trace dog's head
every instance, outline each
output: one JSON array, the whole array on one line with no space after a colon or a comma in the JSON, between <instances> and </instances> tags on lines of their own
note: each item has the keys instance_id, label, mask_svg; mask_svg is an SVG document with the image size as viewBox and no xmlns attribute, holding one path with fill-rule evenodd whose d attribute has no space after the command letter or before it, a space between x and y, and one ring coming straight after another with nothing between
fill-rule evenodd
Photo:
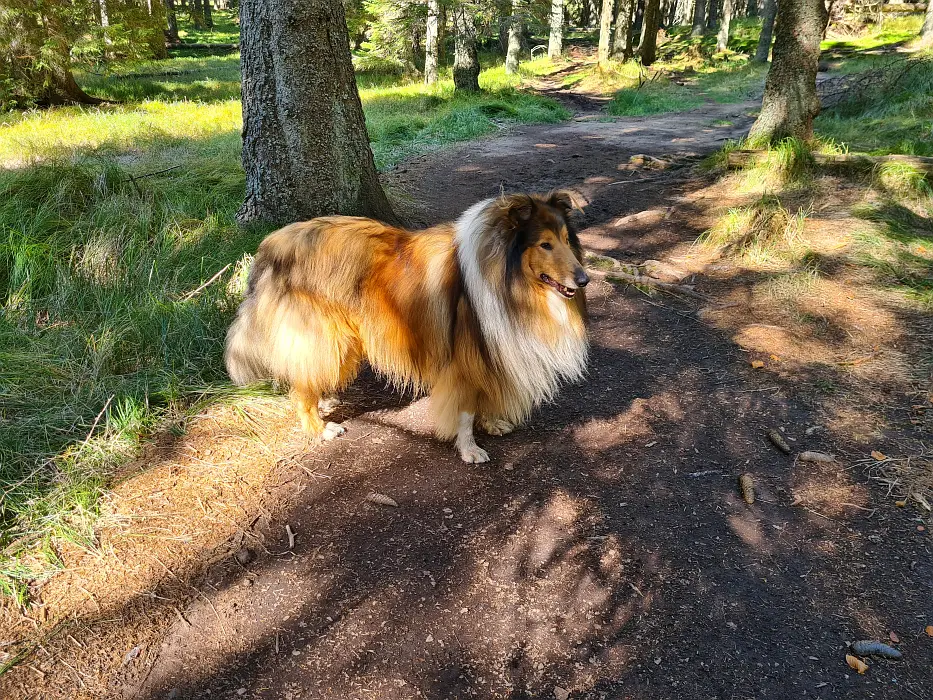
<instances>
[{"instance_id":1,"label":"dog's head","mask_svg":"<svg viewBox=\"0 0 933 700\"><path fill-rule=\"evenodd\" d=\"M569 221L569 213L573 207L572 195L564 191L555 191L546 196L518 194L501 197L496 203L502 228L507 240L506 263L506 277L512 283L519 279L538 287L543 293L553 293L570 300L590 281L582 265L582 253L577 236Z\"/></svg>"}]
</instances>

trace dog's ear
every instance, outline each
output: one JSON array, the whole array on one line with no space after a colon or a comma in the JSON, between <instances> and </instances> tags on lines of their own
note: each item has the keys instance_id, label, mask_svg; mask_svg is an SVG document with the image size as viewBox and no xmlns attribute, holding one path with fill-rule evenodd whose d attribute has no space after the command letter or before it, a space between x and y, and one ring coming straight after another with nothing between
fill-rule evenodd
<instances>
[{"instance_id":1,"label":"dog's ear","mask_svg":"<svg viewBox=\"0 0 933 700\"><path fill-rule=\"evenodd\" d=\"M507 198L506 205L508 213L508 217L514 226L519 226L529 221L533 217L535 207L533 199L527 195L513 195Z\"/></svg>"},{"instance_id":2,"label":"dog's ear","mask_svg":"<svg viewBox=\"0 0 933 700\"><path fill-rule=\"evenodd\" d=\"M547 204L561 211L566 216L572 210L577 207L574 196L570 191L564 190L556 190L551 192L547 200Z\"/></svg>"}]
</instances>

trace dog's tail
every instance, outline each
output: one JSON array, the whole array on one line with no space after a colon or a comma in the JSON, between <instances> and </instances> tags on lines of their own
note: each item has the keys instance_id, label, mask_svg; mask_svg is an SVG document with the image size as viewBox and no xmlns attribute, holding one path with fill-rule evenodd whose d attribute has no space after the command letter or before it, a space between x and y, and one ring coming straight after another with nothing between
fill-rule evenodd
<instances>
[{"instance_id":1,"label":"dog's tail","mask_svg":"<svg viewBox=\"0 0 933 700\"><path fill-rule=\"evenodd\" d=\"M227 334L224 356L225 365L228 373L233 382L240 385L271 378L271 374L262 359L261 352L264 346L262 339L257 336L253 324L254 299L248 297L241 306L234 321Z\"/></svg>"}]
</instances>

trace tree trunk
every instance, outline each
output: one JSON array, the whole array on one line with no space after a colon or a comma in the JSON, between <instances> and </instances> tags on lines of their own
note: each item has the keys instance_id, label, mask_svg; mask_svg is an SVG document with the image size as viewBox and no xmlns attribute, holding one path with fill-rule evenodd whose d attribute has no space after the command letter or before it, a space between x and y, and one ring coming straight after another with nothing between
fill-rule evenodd
<instances>
[{"instance_id":1,"label":"tree trunk","mask_svg":"<svg viewBox=\"0 0 933 700\"><path fill-rule=\"evenodd\" d=\"M508 32L508 46L505 64L505 71L508 75L517 73L519 66L519 56L521 48L522 30L522 25L521 18L516 14L519 10L517 3L513 2L512 9L512 15L509 19Z\"/></svg>"},{"instance_id":2,"label":"tree trunk","mask_svg":"<svg viewBox=\"0 0 933 700\"><path fill-rule=\"evenodd\" d=\"M820 101L816 91L816 79L822 34L828 19L828 13L823 0L781 0L777 12L777 25L772 64L768 72L761 111L749 134L751 144L762 144L776 141L786 137L793 137L803 140L811 140L813 133L813 121L820 111Z\"/></svg>"},{"instance_id":3,"label":"tree trunk","mask_svg":"<svg viewBox=\"0 0 933 700\"><path fill-rule=\"evenodd\" d=\"M453 75L455 90L461 90L471 92L479 91L478 77L480 70L476 47L476 30L472 7L462 3L454 8L455 53Z\"/></svg>"},{"instance_id":4,"label":"tree trunk","mask_svg":"<svg viewBox=\"0 0 933 700\"><path fill-rule=\"evenodd\" d=\"M660 4L661 0L646 0L639 49L642 64L646 66L653 64L656 60L657 46L657 35L659 27L661 9Z\"/></svg>"},{"instance_id":5,"label":"tree trunk","mask_svg":"<svg viewBox=\"0 0 933 700\"><path fill-rule=\"evenodd\" d=\"M615 27L612 52L613 57L618 60L628 60L631 56L633 52L632 41L632 25L635 0L617 0L615 22Z\"/></svg>"},{"instance_id":6,"label":"tree trunk","mask_svg":"<svg viewBox=\"0 0 933 700\"><path fill-rule=\"evenodd\" d=\"M446 56L445 46L447 33L447 23L448 19L447 10L447 5L443 2L439 3L438 22L438 65L444 65Z\"/></svg>"},{"instance_id":7,"label":"tree trunk","mask_svg":"<svg viewBox=\"0 0 933 700\"><path fill-rule=\"evenodd\" d=\"M202 5L202 0L190 0L188 4L189 9L189 13L194 29L199 30L204 30L204 25Z\"/></svg>"},{"instance_id":8,"label":"tree trunk","mask_svg":"<svg viewBox=\"0 0 933 700\"><path fill-rule=\"evenodd\" d=\"M202 0L202 6L205 28L212 29L214 25L212 15L212 0Z\"/></svg>"},{"instance_id":9,"label":"tree trunk","mask_svg":"<svg viewBox=\"0 0 933 700\"><path fill-rule=\"evenodd\" d=\"M746 6L745 16L752 18L758 17L759 13L758 0L748 0Z\"/></svg>"},{"instance_id":10,"label":"tree trunk","mask_svg":"<svg viewBox=\"0 0 933 700\"><path fill-rule=\"evenodd\" d=\"M923 23L920 34L922 43L930 45L933 45L933 0L927 0L927 4L924 23Z\"/></svg>"},{"instance_id":11,"label":"tree trunk","mask_svg":"<svg viewBox=\"0 0 933 700\"><path fill-rule=\"evenodd\" d=\"M424 79L425 84L430 85L436 84L438 79L439 43L439 0L428 0L427 5L428 9L425 40L425 56Z\"/></svg>"},{"instance_id":12,"label":"tree trunk","mask_svg":"<svg viewBox=\"0 0 933 700\"><path fill-rule=\"evenodd\" d=\"M168 30L166 32L166 39L171 43L179 43L179 39L176 13L174 0L164 0Z\"/></svg>"},{"instance_id":13,"label":"tree trunk","mask_svg":"<svg viewBox=\"0 0 933 700\"><path fill-rule=\"evenodd\" d=\"M722 18L717 37L717 45L716 49L719 53L725 51L728 47L734 0L723 0L723 7Z\"/></svg>"},{"instance_id":14,"label":"tree trunk","mask_svg":"<svg viewBox=\"0 0 933 700\"><path fill-rule=\"evenodd\" d=\"M243 137L242 163L246 174L246 198L236 218L243 223L261 221L280 225L328 214L364 215L394 223L396 218L378 180L353 69L343 2L328 0L240 0Z\"/></svg>"},{"instance_id":15,"label":"tree trunk","mask_svg":"<svg viewBox=\"0 0 933 700\"><path fill-rule=\"evenodd\" d=\"M550 32L548 46L548 55L552 60L560 58L562 53L562 47L564 16L564 0L552 0L550 16Z\"/></svg>"},{"instance_id":16,"label":"tree trunk","mask_svg":"<svg viewBox=\"0 0 933 700\"><path fill-rule=\"evenodd\" d=\"M694 8L691 36L695 37L699 37L704 35L706 31L707 0L696 0Z\"/></svg>"},{"instance_id":17,"label":"tree trunk","mask_svg":"<svg viewBox=\"0 0 933 700\"><path fill-rule=\"evenodd\" d=\"M763 24L755 55L753 61L767 64L770 53L773 29L777 8L776 0L765 0L763 12Z\"/></svg>"},{"instance_id":18,"label":"tree trunk","mask_svg":"<svg viewBox=\"0 0 933 700\"><path fill-rule=\"evenodd\" d=\"M588 0L581 0L580 4L579 19L580 26L584 28L589 27L591 18L590 6Z\"/></svg>"},{"instance_id":19,"label":"tree trunk","mask_svg":"<svg viewBox=\"0 0 933 700\"><path fill-rule=\"evenodd\" d=\"M708 13L707 30L710 31L718 27L721 4L722 0L708 0Z\"/></svg>"},{"instance_id":20,"label":"tree trunk","mask_svg":"<svg viewBox=\"0 0 933 700\"><path fill-rule=\"evenodd\" d=\"M107 5L106 0L98 0L101 27L105 28L109 27L109 18Z\"/></svg>"},{"instance_id":21,"label":"tree trunk","mask_svg":"<svg viewBox=\"0 0 933 700\"><path fill-rule=\"evenodd\" d=\"M598 49L598 64L601 69L609 66L610 52L611 34L614 5L614 0L602 0Z\"/></svg>"}]
</instances>

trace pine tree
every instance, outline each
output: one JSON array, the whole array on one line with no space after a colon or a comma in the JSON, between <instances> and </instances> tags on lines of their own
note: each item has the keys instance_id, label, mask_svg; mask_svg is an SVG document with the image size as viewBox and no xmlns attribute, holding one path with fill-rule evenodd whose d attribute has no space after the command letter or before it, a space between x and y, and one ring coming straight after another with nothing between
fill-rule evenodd
<instances>
[{"instance_id":1,"label":"pine tree","mask_svg":"<svg viewBox=\"0 0 933 700\"><path fill-rule=\"evenodd\" d=\"M343 3L330 0L240 0L243 125L243 164L246 175L246 197L237 217L242 222L262 221L280 224L336 213L370 216L391 222L395 217L378 180L355 79Z\"/></svg>"}]
</instances>

